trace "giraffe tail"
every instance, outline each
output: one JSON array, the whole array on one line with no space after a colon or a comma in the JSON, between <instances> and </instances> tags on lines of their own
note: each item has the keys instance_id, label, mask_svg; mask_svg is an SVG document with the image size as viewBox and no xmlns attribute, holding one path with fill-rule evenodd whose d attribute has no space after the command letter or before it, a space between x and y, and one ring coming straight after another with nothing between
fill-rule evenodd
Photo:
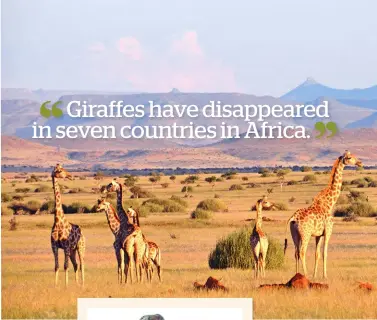
<instances>
[{"instance_id":1,"label":"giraffe tail","mask_svg":"<svg viewBox=\"0 0 377 320\"><path fill-rule=\"evenodd\" d=\"M284 248L284 255L285 255L288 245L287 232L288 234L288 227L293 220L294 222L295 215L294 215L287 221L285 233Z\"/></svg>"}]
</instances>

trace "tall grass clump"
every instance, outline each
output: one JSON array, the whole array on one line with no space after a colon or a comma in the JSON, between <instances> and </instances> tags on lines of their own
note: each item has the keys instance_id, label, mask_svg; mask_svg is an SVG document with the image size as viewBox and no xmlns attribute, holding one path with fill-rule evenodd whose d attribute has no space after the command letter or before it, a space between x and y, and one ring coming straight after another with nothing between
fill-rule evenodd
<instances>
[{"instance_id":1,"label":"tall grass clump","mask_svg":"<svg viewBox=\"0 0 377 320\"><path fill-rule=\"evenodd\" d=\"M211 219L213 215L213 212L201 209L195 209L191 214L191 218L193 219L197 219L206 220Z\"/></svg>"},{"instance_id":2,"label":"tall grass clump","mask_svg":"<svg viewBox=\"0 0 377 320\"><path fill-rule=\"evenodd\" d=\"M254 261L250 243L250 237L253 227L249 226L238 230L219 240L216 245L215 249L210 253L208 262L210 268L215 269L238 268L239 269L252 269L254 266ZM278 269L282 268L284 261L284 253L282 244L274 238L268 237L269 241L269 246L266 259L266 269Z\"/></svg>"},{"instance_id":3,"label":"tall grass clump","mask_svg":"<svg viewBox=\"0 0 377 320\"><path fill-rule=\"evenodd\" d=\"M158 205L163 208L162 212L185 212L185 207L184 207L179 203L173 200L169 199L164 199L155 198L144 201L142 205L145 206L152 205L150 204Z\"/></svg>"},{"instance_id":4,"label":"tall grass clump","mask_svg":"<svg viewBox=\"0 0 377 320\"><path fill-rule=\"evenodd\" d=\"M313 183L317 181L317 177L313 174L309 174L311 175L306 175L303 177L303 181L306 182L308 182Z\"/></svg>"},{"instance_id":5,"label":"tall grass clump","mask_svg":"<svg viewBox=\"0 0 377 320\"><path fill-rule=\"evenodd\" d=\"M186 208L188 207L188 203L187 201L183 199L178 196L174 195L172 195L170 199L170 200L174 201L178 203L182 206Z\"/></svg>"},{"instance_id":6,"label":"tall grass clump","mask_svg":"<svg viewBox=\"0 0 377 320\"><path fill-rule=\"evenodd\" d=\"M245 189L241 186L243 185L237 184L232 184L229 189L229 191L234 191L241 190Z\"/></svg>"},{"instance_id":7,"label":"tall grass clump","mask_svg":"<svg viewBox=\"0 0 377 320\"><path fill-rule=\"evenodd\" d=\"M208 211L219 212L228 210L227 209L227 207L225 203L219 199L206 199L202 201L197 205L197 209L202 209Z\"/></svg>"}]
</instances>

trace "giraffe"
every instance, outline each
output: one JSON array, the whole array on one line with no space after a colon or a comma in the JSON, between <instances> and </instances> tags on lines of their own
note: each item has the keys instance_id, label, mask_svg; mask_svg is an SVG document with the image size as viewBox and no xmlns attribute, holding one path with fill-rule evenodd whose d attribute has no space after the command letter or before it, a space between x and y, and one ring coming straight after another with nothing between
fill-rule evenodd
<instances>
[{"instance_id":1,"label":"giraffe","mask_svg":"<svg viewBox=\"0 0 377 320\"><path fill-rule=\"evenodd\" d=\"M108 201L107 203L103 197L102 199L98 199L97 206L97 212L105 211L109 226L115 238L113 245L115 252L118 265L118 283L122 283L123 279L124 265L124 253L123 249L116 240L119 233L120 227L120 219L112 205Z\"/></svg>"},{"instance_id":2,"label":"giraffe","mask_svg":"<svg viewBox=\"0 0 377 320\"><path fill-rule=\"evenodd\" d=\"M123 196L122 185L113 178L112 182L102 189L103 192L116 192L117 196L117 210L120 221L120 229L116 239L116 248L123 248L124 256L124 266L125 282L127 283L129 274L130 278L130 282L132 283L132 274L133 264L135 261L136 277L138 282L142 282L142 271L143 262L148 256L148 251L140 227L134 224L134 216L128 211L126 212L123 207Z\"/></svg>"},{"instance_id":3,"label":"giraffe","mask_svg":"<svg viewBox=\"0 0 377 320\"><path fill-rule=\"evenodd\" d=\"M256 216L255 225L253 229L252 233L250 237L250 243L252 248L254 259L254 277L257 279L265 276L265 270L266 258L269 245L267 235L263 232L262 227L262 209L267 209L271 208L275 205L267 201L267 197L265 196L256 202Z\"/></svg>"},{"instance_id":4,"label":"giraffe","mask_svg":"<svg viewBox=\"0 0 377 320\"><path fill-rule=\"evenodd\" d=\"M333 223L333 219L332 212L334 207L341 192L342 176L345 166L350 165L362 166L362 162L355 156L346 150L344 154L337 159L334 164L332 169L328 186L321 191L313 200L313 202L309 207L297 210L287 222L284 249L284 254L287 248L287 236L288 226L290 226L291 233L295 248L296 274L299 270L299 261L301 258L304 275L307 276L306 259L306 253L309 241L312 236L316 238L316 247L314 273L313 276L316 277L322 240L324 238L323 259L323 277L327 279L327 254L329 241L332 233Z\"/></svg>"},{"instance_id":5,"label":"giraffe","mask_svg":"<svg viewBox=\"0 0 377 320\"><path fill-rule=\"evenodd\" d=\"M83 286L84 284L84 264L85 242L85 238L79 226L74 224L69 223L65 217L63 209L60 189L58 181L59 178L65 178L72 179L72 176L58 163L54 168L51 175L55 199L55 213L54 222L51 233L51 245L55 260L55 285L58 285L58 277L59 267L58 250L59 248L64 250L65 260L64 259L65 281L66 287L68 284L68 259L69 257L74 268L76 283L78 282L78 275L77 271L78 267L76 260L76 252L77 252L80 260L81 280Z\"/></svg>"},{"instance_id":6,"label":"giraffe","mask_svg":"<svg viewBox=\"0 0 377 320\"><path fill-rule=\"evenodd\" d=\"M161 251L157 244L154 242L147 240L143 234L143 239L146 244L148 248L148 257L145 257L144 260L145 261L144 266L148 280L151 282L153 277L153 270L152 261L155 266L156 266L157 272L159 279L160 283L162 281L161 274ZM138 212L134 210L132 206L127 209L127 213L131 215L132 216L134 220L134 224L138 224L136 225L140 227L139 216Z\"/></svg>"}]
</instances>

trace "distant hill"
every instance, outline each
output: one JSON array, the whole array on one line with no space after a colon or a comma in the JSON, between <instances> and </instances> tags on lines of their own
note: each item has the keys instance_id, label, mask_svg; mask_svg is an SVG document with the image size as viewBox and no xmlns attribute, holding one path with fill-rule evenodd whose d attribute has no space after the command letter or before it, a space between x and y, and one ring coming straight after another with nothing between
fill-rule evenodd
<instances>
[{"instance_id":1,"label":"distant hill","mask_svg":"<svg viewBox=\"0 0 377 320\"><path fill-rule=\"evenodd\" d=\"M321 84L317 82L312 78L308 78L306 81L294 89L290 91L281 97L281 99L305 102L314 100L320 97L327 97L335 99L360 100L368 100L377 99L377 85L373 86L369 88L361 89L335 89Z\"/></svg>"},{"instance_id":2,"label":"distant hill","mask_svg":"<svg viewBox=\"0 0 377 320\"><path fill-rule=\"evenodd\" d=\"M377 112L374 113L366 117L354 122L348 124L347 127L348 128L358 128L362 127L365 128L377 128ZM376 137L376 142L377 140L377 135Z\"/></svg>"},{"instance_id":3,"label":"distant hill","mask_svg":"<svg viewBox=\"0 0 377 320\"><path fill-rule=\"evenodd\" d=\"M377 99L365 100L347 99L336 99L343 104L351 106L356 106L371 109L377 110Z\"/></svg>"}]
</instances>

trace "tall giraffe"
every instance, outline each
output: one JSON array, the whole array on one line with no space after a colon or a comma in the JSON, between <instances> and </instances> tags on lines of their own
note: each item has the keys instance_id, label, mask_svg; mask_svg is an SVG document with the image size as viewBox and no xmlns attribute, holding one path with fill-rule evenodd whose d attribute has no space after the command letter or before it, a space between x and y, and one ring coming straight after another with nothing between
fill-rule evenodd
<instances>
[{"instance_id":1,"label":"tall giraffe","mask_svg":"<svg viewBox=\"0 0 377 320\"><path fill-rule=\"evenodd\" d=\"M257 278L265 276L265 272L266 258L269 245L267 235L263 232L262 227L262 209L268 209L273 208L274 204L267 201L267 197L265 196L256 202L256 216L255 225L253 229L252 233L250 237L250 243L252 248L254 260L254 276L257 280Z\"/></svg>"},{"instance_id":2,"label":"tall giraffe","mask_svg":"<svg viewBox=\"0 0 377 320\"><path fill-rule=\"evenodd\" d=\"M128 211L126 212L123 207L123 196L122 185L115 179L102 190L104 192L116 192L117 196L117 210L120 221L120 229L116 241L116 246L123 248L125 266L124 271L126 284L129 276L132 284L132 272L134 260L135 258L136 277L138 281L142 281L142 271L143 262L148 256L148 251L140 228L134 222L134 218Z\"/></svg>"},{"instance_id":3,"label":"tall giraffe","mask_svg":"<svg viewBox=\"0 0 377 320\"><path fill-rule=\"evenodd\" d=\"M64 250L65 260L64 259L65 280L65 284L68 285L68 259L69 257L74 268L76 282L78 282L78 276L77 272L78 266L76 260L76 252L78 253L80 264L82 286L84 283L84 264L85 242L85 238L79 226L74 224L69 223L65 217L62 205L60 187L58 181L59 178L67 178L72 180L72 176L58 163L54 168L51 175L55 199L55 213L54 222L51 233L51 245L55 260L55 286L58 282L59 263L58 252L59 248Z\"/></svg>"},{"instance_id":4,"label":"tall giraffe","mask_svg":"<svg viewBox=\"0 0 377 320\"><path fill-rule=\"evenodd\" d=\"M118 265L118 283L122 283L123 279L124 267L124 252L121 246L117 241L118 236L120 228L120 219L112 205L108 201L107 203L103 197L102 199L98 199L97 208L97 212L101 211L105 211L109 226L115 238L113 245L115 252Z\"/></svg>"},{"instance_id":5,"label":"tall giraffe","mask_svg":"<svg viewBox=\"0 0 377 320\"><path fill-rule=\"evenodd\" d=\"M301 258L304 275L307 276L306 259L306 253L309 242L312 236L316 238L316 250L315 257L314 278L316 277L322 240L324 237L323 262L323 277L327 279L327 254L329 241L332 233L333 223L333 219L332 212L334 207L341 192L342 178L343 171L346 165L355 165L361 168L362 162L355 156L346 150L346 152L336 160L333 166L328 186L324 189L314 198L313 202L308 208L298 209L287 222L284 250L284 254L287 247L287 236L288 226L290 226L291 233L295 248L296 274L299 270L299 261Z\"/></svg>"},{"instance_id":6,"label":"tall giraffe","mask_svg":"<svg viewBox=\"0 0 377 320\"><path fill-rule=\"evenodd\" d=\"M146 239L144 235L143 234L143 239L146 244L148 248L148 257L145 258L146 262L145 266L144 266L146 270L147 278L151 283L153 276L153 275L154 269L153 271L152 261L155 266L156 266L157 272L159 279L160 283L162 281L161 272L161 251L157 244L156 243ZM136 224L140 227L139 217L139 213L136 211L131 207L127 209L128 214L129 214L134 217L134 224Z\"/></svg>"}]
</instances>

